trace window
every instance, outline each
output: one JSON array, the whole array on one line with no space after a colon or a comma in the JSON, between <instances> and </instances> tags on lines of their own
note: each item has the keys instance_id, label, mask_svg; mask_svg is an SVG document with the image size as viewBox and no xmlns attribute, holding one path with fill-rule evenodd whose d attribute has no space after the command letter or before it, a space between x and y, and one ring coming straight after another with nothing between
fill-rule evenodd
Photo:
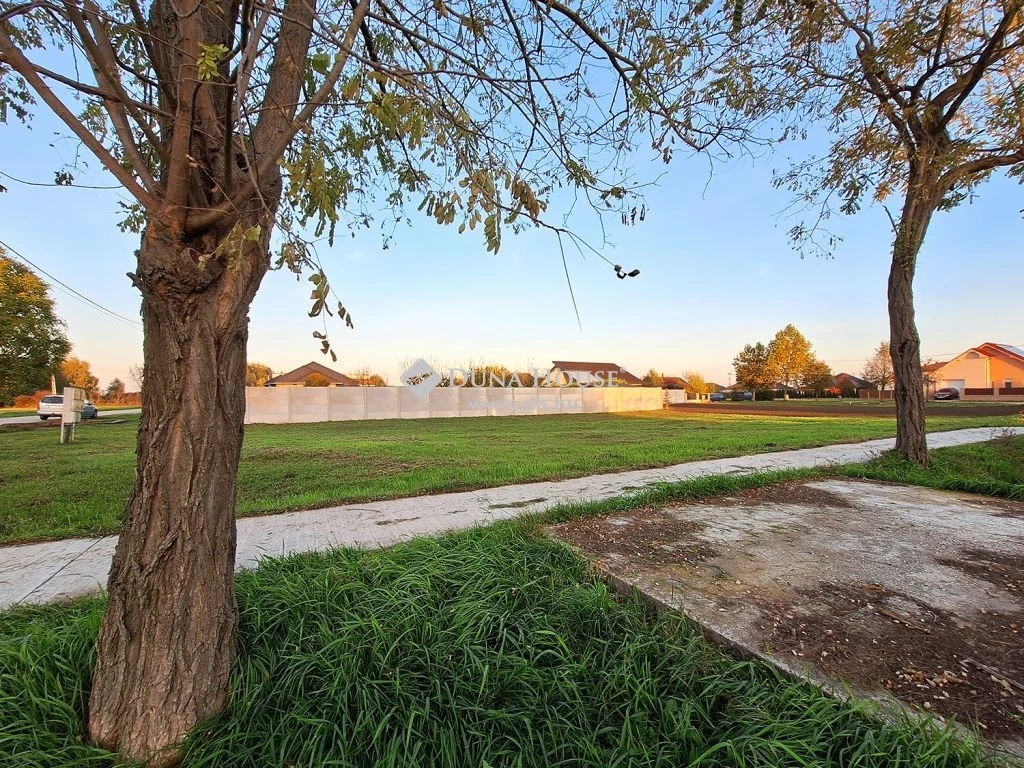
<instances>
[{"instance_id":1,"label":"window","mask_svg":"<svg viewBox=\"0 0 1024 768\"><path fill-rule=\"evenodd\" d=\"M1008 378L1009 379L1004 379L1003 384L1003 388L1004 388L1008 389L1013 387L1013 380Z\"/></svg>"},{"instance_id":2,"label":"window","mask_svg":"<svg viewBox=\"0 0 1024 768\"><path fill-rule=\"evenodd\" d=\"M63 395L52 395L43 398L41 402L45 403L54 404L63 404Z\"/></svg>"}]
</instances>

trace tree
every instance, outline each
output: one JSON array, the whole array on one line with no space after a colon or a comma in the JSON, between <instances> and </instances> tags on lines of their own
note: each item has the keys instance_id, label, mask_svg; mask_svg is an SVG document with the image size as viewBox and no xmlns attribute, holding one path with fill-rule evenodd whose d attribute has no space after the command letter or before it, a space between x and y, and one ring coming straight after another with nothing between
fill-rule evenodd
<instances>
[{"instance_id":1,"label":"tree","mask_svg":"<svg viewBox=\"0 0 1024 768\"><path fill-rule=\"evenodd\" d=\"M311 238L332 240L338 227L367 228L382 209L397 220L410 202L438 223L481 233L488 252L498 251L503 235L536 225L570 241L575 237L547 207L558 189L558 203L581 197L629 222L645 218L624 160L632 157L640 131L666 162L678 146L702 148L731 130L706 119L707 102L682 106L687 90L706 81L687 72L699 34L677 46L684 15L644 0L570 7L561 0L456 0L449 2L262 0L85 0L77 3L25 3L5 6L0 23L0 114L28 120L33 104L45 104L132 199L123 225L143 233L131 279L142 296L145 376L135 479L111 571L88 709L90 738L135 762L171 763L187 730L224 707L235 644L234 570L236 477L242 439L249 306L270 266L312 271L312 316L352 321L309 248ZM73 167L57 172L59 184L74 180ZM316 331L325 352L335 356L325 332Z\"/></svg>"},{"instance_id":2,"label":"tree","mask_svg":"<svg viewBox=\"0 0 1024 768\"><path fill-rule=\"evenodd\" d=\"M304 381L304 387L327 387L331 386L330 380L325 375L315 372L308 375Z\"/></svg>"},{"instance_id":3,"label":"tree","mask_svg":"<svg viewBox=\"0 0 1024 768\"><path fill-rule=\"evenodd\" d=\"M759 342L753 345L747 344L734 359L733 363L737 384L751 390L755 393L759 390L773 389L777 382L770 364L769 349L763 343Z\"/></svg>"},{"instance_id":4,"label":"tree","mask_svg":"<svg viewBox=\"0 0 1024 768\"><path fill-rule=\"evenodd\" d=\"M893 362L889 342L882 342L871 357L866 363L862 373L863 378L883 391L888 387L893 384L895 377Z\"/></svg>"},{"instance_id":5,"label":"tree","mask_svg":"<svg viewBox=\"0 0 1024 768\"><path fill-rule=\"evenodd\" d=\"M804 373L810 363L814 358L810 343L792 324L788 324L785 328L779 331L768 345L768 356L767 365L774 382L782 384L788 388L797 388ZM783 394L788 399L788 390Z\"/></svg>"},{"instance_id":6,"label":"tree","mask_svg":"<svg viewBox=\"0 0 1024 768\"><path fill-rule=\"evenodd\" d=\"M144 382L144 366L137 364L133 364L129 366L129 374L131 378L140 392L143 388Z\"/></svg>"},{"instance_id":7,"label":"tree","mask_svg":"<svg viewBox=\"0 0 1024 768\"><path fill-rule=\"evenodd\" d=\"M711 387L700 373L695 371L688 371L683 373L682 377L686 383L685 390L688 395L698 397L703 394L710 393Z\"/></svg>"},{"instance_id":8,"label":"tree","mask_svg":"<svg viewBox=\"0 0 1024 768\"><path fill-rule=\"evenodd\" d=\"M98 379L93 375L87 362L72 356L65 359L60 365L61 375L67 386L80 388L85 390L88 396L92 397L98 390Z\"/></svg>"},{"instance_id":9,"label":"tree","mask_svg":"<svg viewBox=\"0 0 1024 768\"><path fill-rule=\"evenodd\" d=\"M814 391L816 398L820 392L830 389L833 385L833 376L831 368L824 362L816 358L812 358L800 374L799 385L802 389Z\"/></svg>"},{"instance_id":10,"label":"tree","mask_svg":"<svg viewBox=\"0 0 1024 768\"><path fill-rule=\"evenodd\" d=\"M114 378L109 384L104 393L104 397L108 402L119 403L123 400L125 393L125 384L118 378Z\"/></svg>"},{"instance_id":11,"label":"tree","mask_svg":"<svg viewBox=\"0 0 1024 768\"><path fill-rule=\"evenodd\" d=\"M29 393L48 386L50 375L58 370L59 363L68 353L70 345L66 337L64 323L56 316L47 285L30 270L7 256L5 251L0 247L0 404L8 404L16 395Z\"/></svg>"},{"instance_id":12,"label":"tree","mask_svg":"<svg viewBox=\"0 0 1024 768\"><path fill-rule=\"evenodd\" d=\"M270 367L262 363L256 362L250 362L246 364L245 385L248 387L260 387L265 385L273 377L273 373Z\"/></svg>"},{"instance_id":13,"label":"tree","mask_svg":"<svg viewBox=\"0 0 1024 768\"><path fill-rule=\"evenodd\" d=\"M1024 27L1021 0L917 0L899 3L870 0L787 1L754 5L740 0L734 6L730 33L716 39L728 41L729 70L722 73L737 89L724 105L756 123L770 117L784 126L783 138L805 134L808 123L825 122L834 139L827 153L798 164L777 179L777 184L793 191L797 200L813 206L811 220L799 223L791 232L798 243L832 250L836 241L823 228L836 203L840 213L853 214L868 200L883 202L894 195L901 205L897 216L887 212L893 232L888 302L897 417L896 449L901 456L924 465L927 461L919 337L914 316L913 283L918 257L933 215L974 197L975 188L999 168L1024 181Z\"/></svg>"},{"instance_id":14,"label":"tree","mask_svg":"<svg viewBox=\"0 0 1024 768\"><path fill-rule=\"evenodd\" d=\"M654 369L652 367L643 378L644 385L651 387L662 387L664 379L663 375Z\"/></svg>"},{"instance_id":15,"label":"tree","mask_svg":"<svg viewBox=\"0 0 1024 768\"><path fill-rule=\"evenodd\" d=\"M364 366L349 376L356 381L362 386L369 387L380 387L387 386L387 379L383 376L372 372L368 367Z\"/></svg>"}]
</instances>

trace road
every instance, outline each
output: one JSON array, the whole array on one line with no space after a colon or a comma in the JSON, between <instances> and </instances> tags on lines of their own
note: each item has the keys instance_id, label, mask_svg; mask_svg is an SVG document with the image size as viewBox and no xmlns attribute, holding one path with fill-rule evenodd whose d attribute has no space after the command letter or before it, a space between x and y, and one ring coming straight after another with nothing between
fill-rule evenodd
<instances>
[{"instance_id":1,"label":"road","mask_svg":"<svg viewBox=\"0 0 1024 768\"><path fill-rule=\"evenodd\" d=\"M36 415L0 418L0 426L23 424L45 424ZM138 408L128 408L130 409L107 410L99 411L98 418L104 418L137 414L142 411ZM58 424L60 420L54 419L49 419L46 424Z\"/></svg>"}]
</instances>

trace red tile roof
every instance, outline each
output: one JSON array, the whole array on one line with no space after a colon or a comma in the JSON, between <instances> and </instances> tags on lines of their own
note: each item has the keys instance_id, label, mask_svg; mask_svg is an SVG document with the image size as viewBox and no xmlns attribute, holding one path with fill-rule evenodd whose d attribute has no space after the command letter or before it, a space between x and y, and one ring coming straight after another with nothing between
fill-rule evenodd
<instances>
[{"instance_id":1,"label":"red tile roof","mask_svg":"<svg viewBox=\"0 0 1024 768\"><path fill-rule=\"evenodd\" d=\"M616 376L630 386L643 386L643 381L617 364L608 362L552 361L554 367L563 372L596 374L611 371L617 372Z\"/></svg>"}]
</instances>

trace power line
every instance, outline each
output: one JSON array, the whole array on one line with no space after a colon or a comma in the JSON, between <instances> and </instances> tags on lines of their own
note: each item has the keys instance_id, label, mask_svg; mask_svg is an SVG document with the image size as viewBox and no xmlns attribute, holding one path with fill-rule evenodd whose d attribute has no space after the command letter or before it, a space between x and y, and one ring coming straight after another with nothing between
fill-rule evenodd
<instances>
[{"instance_id":1,"label":"power line","mask_svg":"<svg viewBox=\"0 0 1024 768\"><path fill-rule=\"evenodd\" d=\"M68 187L98 190L114 190L123 189L123 185L91 185L72 183L41 182L22 179L0 170L0 176L4 177L10 180L27 186L42 187Z\"/></svg>"},{"instance_id":2,"label":"power line","mask_svg":"<svg viewBox=\"0 0 1024 768\"><path fill-rule=\"evenodd\" d=\"M31 261L17 250L1 239L0 245L31 267L49 278L58 286L71 295L112 318L127 324L132 327L139 329L143 328L141 323L111 310L72 288L54 276Z\"/></svg>"}]
</instances>

